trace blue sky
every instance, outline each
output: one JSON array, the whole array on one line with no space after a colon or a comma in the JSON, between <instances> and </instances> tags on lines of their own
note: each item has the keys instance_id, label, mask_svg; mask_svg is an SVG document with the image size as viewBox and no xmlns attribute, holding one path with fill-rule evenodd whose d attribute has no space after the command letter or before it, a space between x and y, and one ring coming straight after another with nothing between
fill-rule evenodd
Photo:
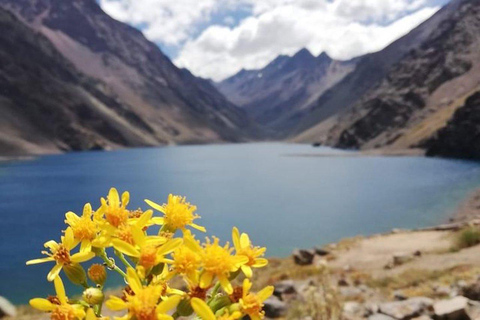
<instances>
[{"instance_id":1,"label":"blue sky","mask_svg":"<svg viewBox=\"0 0 480 320\"><path fill-rule=\"evenodd\" d=\"M315 55L325 51L334 58L347 59L367 53L379 50L406 33L431 16L450 0L173 0L97 0L103 9L116 19L130 24L142 30L146 37L153 41L180 67L187 67L196 75L220 80L233 74L244 68L248 69L261 68L280 54L291 55L305 46Z\"/></svg>"}]
</instances>

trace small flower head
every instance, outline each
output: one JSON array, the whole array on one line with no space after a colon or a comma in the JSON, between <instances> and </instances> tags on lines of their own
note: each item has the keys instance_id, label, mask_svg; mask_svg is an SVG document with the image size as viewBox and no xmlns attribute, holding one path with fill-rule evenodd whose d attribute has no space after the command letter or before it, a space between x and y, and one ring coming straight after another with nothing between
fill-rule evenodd
<instances>
[{"instance_id":1,"label":"small flower head","mask_svg":"<svg viewBox=\"0 0 480 320\"><path fill-rule=\"evenodd\" d=\"M263 303L266 299L272 295L274 290L273 286L266 287L259 292L255 294L250 292L252 284L249 279L245 279L243 283L243 292L242 297L240 300L240 304L242 311L250 317L250 319L255 320L264 319Z\"/></svg>"},{"instance_id":2,"label":"small flower head","mask_svg":"<svg viewBox=\"0 0 480 320\"><path fill-rule=\"evenodd\" d=\"M97 232L97 226L92 219L93 214L91 205L88 203L84 206L83 215L80 217L72 212L67 212L65 216L66 218L65 223L69 225L73 232L74 237L76 240L81 242L81 251L90 251L92 241L96 238Z\"/></svg>"},{"instance_id":3,"label":"small flower head","mask_svg":"<svg viewBox=\"0 0 480 320\"><path fill-rule=\"evenodd\" d=\"M168 230L173 232L179 229L184 231L187 226L190 226L198 230L205 232L205 228L194 223L195 218L196 219L201 217L194 213L197 208L186 201L185 197L170 194L168 197L168 201L166 204L160 205L149 200L145 200L151 207L165 214L163 218L154 218L155 223L163 225Z\"/></svg>"},{"instance_id":4,"label":"small flower head","mask_svg":"<svg viewBox=\"0 0 480 320\"><path fill-rule=\"evenodd\" d=\"M85 311L81 305L69 304L66 296L65 291L62 280L58 276L53 280L55 285L56 295L55 299L47 299L39 298L31 299L29 303L34 308L46 312L51 312L51 320L71 320L84 319L85 315Z\"/></svg>"},{"instance_id":5,"label":"small flower head","mask_svg":"<svg viewBox=\"0 0 480 320\"><path fill-rule=\"evenodd\" d=\"M268 260L264 258L260 258L265 254L266 248L253 246L247 233L242 233L241 235L239 231L235 226L232 231L232 238L235 249L237 255L248 257L248 262L241 266L242 272L249 278L251 278L253 273L251 268L258 268L266 266L268 264Z\"/></svg>"},{"instance_id":6,"label":"small flower head","mask_svg":"<svg viewBox=\"0 0 480 320\"><path fill-rule=\"evenodd\" d=\"M100 264L93 264L88 270L88 276L93 282L97 284L102 285L105 283L107 276L106 270L104 266Z\"/></svg>"},{"instance_id":7,"label":"small flower head","mask_svg":"<svg viewBox=\"0 0 480 320\"><path fill-rule=\"evenodd\" d=\"M232 255L233 250L228 243L223 246L219 246L219 238L214 237L212 243L208 237L203 249L200 254L202 260L203 272L200 279L200 286L203 288L210 286L214 277L216 276L220 282L223 289L229 294L233 292L233 288L228 278L229 278L230 273L237 271L241 266L246 263L248 259L245 257Z\"/></svg>"},{"instance_id":8,"label":"small flower head","mask_svg":"<svg viewBox=\"0 0 480 320\"><path fill-rule=\"evenodd\" d=\"M49 273L47 277L48 281L53 281L61 271L64 266L69 266L73 263L80 263L89 260L96 255L92 252L86 252L88 251L81 252L71 255L70 251L79 243L75 241L72 229L68 228L67 229L64 236L62 236L60 244L52 240L45 243L44 246L50 250L41 252L49 257L27 261L27 265L35 264L52 261L56 262L56 264Z\"/></svg>"},{"instance_id":9,"label":"small flower head","mask_svg":"<svg viewBox=\"0 0 480 320\"><path fill-rule=\"evenodd\" d=\"M98 288L97 288L92 287L85 289L82 296L85 302L86 302L91 305L94 305L99 304L103 302L104 298L103 291Z\"/></svg>"},{"instance_id":10,"label":"small flower head","mask_svg":"<svg viewBox=\"0 0 480 320\"><path fill-rule=\"evenodd\" d=\"M122 194L121 201L120 200L118 192L115 188L111 188L107 197L107 199L101 198L101 206L98 212L104 215L107 222L112 226L116 228L122 225L127 223L130 213L126 208L129 202L129 193L125 192Z\"/></svg>"}]
</instances>

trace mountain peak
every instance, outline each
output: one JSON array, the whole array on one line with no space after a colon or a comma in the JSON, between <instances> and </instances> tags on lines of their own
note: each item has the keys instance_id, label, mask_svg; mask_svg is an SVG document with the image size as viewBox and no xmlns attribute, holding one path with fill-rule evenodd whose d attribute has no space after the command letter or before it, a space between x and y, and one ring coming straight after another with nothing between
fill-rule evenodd
<instances>
[{"instance_id":1,"label":"mountain peak","mask_svg":"<svg viewBox=\"0 0 480 320\"><path fill-rule=\"evenodd\" d=\"M327 61L327 62L332 61L332 59L324 50L317 58L317 60L322 62Z\"/></svg>"},{"instance_id":2,"label":"mountain peak","mask_svg":"<svg viewBox=\"0 0 480 320\"><path fill-rule=\"evenodd\" d=\"M307 48L304 48L300 50L291 58L298 59L308 59L315 58L312 54Z\"/></svg>"}]
</instances>

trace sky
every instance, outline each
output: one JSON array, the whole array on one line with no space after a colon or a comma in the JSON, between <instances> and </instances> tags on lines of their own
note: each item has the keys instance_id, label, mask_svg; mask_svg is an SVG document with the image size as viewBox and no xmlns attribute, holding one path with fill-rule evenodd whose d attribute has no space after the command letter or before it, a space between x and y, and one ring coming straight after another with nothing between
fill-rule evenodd
<instances>
[{"instance_id":1,"label":"sky","mask_svg":"<svg viewBox=\"0 0 480 320\"><path fill-rule=\"evenodd\" d=\"M380 50L392 42L410 31L438 11L448 0L98 0L103 10L116 19L129 24L141 30L148 39L156 43L172 60L177 66L187 68L195 75L219 81L236 73L242 69L261 69L280 54L292 55L303 48L307 48L316 56L325 50L332 58L344 60Z\"/></svg>"}]
</instances>

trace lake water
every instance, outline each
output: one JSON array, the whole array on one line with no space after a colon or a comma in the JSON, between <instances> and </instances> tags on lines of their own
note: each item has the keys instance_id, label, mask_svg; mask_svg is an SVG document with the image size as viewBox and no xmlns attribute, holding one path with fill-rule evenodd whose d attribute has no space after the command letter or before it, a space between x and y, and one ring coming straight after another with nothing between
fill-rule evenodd
<instances>
[{"instance_id":1,"label":"lake water","mask_svg":"<svg viewBox=\"0 0 480 320\"><path fill-rule=\"evenodd\" d=\"M229 240L232 225L249 233L255 244L267 246L267 256L286 256L296 247L305 248L336 241L342 238L388 231L393 228L410 228L430 225L445 221L456 205L474 189L480 186L480 164L473 162L412 157L358 157L312 156L333 153L330 149L288 144L244 144L238 145L186 146L106 152L75 153L43 157L35 160L0 164L0 294L17 303L25 303L33 296L43 296L52 286L47 286L46 274L51 266L46 264L26 267L24 261L41 256L42 245L46 240L58 238L63 227L64 213L71 210L80 214L85 201L98 206L100 196L105 196L111 186L131 192L131 208L144 207L143 199L148 198L162 203L169 193L181 194L198 207L198 212L202 217L199 223L223 240Z\"/></svg>"}]
</instances>

